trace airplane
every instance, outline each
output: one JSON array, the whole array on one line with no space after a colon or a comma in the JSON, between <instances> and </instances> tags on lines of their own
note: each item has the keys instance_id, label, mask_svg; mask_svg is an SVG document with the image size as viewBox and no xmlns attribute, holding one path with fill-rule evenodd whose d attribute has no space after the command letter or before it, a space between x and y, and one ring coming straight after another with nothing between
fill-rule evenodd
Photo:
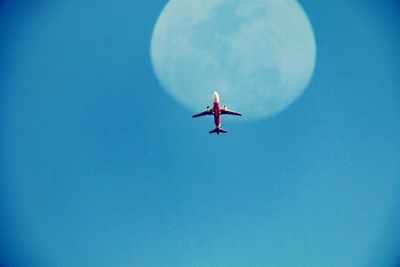
<instances>
[{"instance_id":1,"label":"airplane","mask_svg":"<svg viewBox=\"0 0 400 267\"><path fill-rule=\"evenodd\" d=\"M210 131L209 133L215 133L218 135L221 133L227 133L227 131L221 128L221 120L220 115L225 115L223 114L240 116L242 115L241 113L230 110L224 105L221 109L219 101L219 94L216 92L214 92L213 97L213 107L211 110L209 106L207 106L206 111L193 115L192 118L194 118L209 115L213 115L214 117L215 129Z\"/></svg>"}]
</instances>

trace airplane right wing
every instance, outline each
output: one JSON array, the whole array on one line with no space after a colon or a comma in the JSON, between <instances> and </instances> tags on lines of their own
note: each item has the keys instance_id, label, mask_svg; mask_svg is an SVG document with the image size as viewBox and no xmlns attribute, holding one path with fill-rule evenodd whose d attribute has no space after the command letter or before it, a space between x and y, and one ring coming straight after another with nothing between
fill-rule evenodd
<instances>
[{"instance_id":1,"label":"airplane right wing","mask_svg":"<svg viewBox=\"0 0 400 267\"><path fill-rule=\"evenodd\" d=\"M207 110L203 112L193 115L192 118L193 118L209 115L213 115L213 111L210 109L208 110Z\"/></svg>"},{"instance_id":2,"label":"airplane right wing","mask_svg":"<svg viewBox=\"0 0 400 267\"><path fill-rule=\"evenodd\" d=\"M238 112L233 111L226 108L221 109L221 114L234 115L238 116L242 116L242 114Z\"/></svg>"}]
</instances>

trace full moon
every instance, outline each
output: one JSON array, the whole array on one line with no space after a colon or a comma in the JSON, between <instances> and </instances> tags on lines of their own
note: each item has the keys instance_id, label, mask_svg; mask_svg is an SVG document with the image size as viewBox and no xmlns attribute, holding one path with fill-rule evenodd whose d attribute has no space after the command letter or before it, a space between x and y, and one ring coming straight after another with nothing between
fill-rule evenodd
<instances>
[{"instance_id":1,"label":"full moon","mask_svg":"<svg viewBox=\"0 0 400 267\"><path fill-rule=\"evenodd\" d=\"M254 119L269 117L285 109L303 93L313 74L316 58L316 48L313 30L306 14L298 2L293 0L170 0L159 17L154 29L151 44L151 57L155 72L162 86L179 102L194 112L203 110L205 106L211 104L213 91L218 91L221 97L221 104L226 104L229 108L243 113L243 118Z\"/></svg>"}]
</instances>

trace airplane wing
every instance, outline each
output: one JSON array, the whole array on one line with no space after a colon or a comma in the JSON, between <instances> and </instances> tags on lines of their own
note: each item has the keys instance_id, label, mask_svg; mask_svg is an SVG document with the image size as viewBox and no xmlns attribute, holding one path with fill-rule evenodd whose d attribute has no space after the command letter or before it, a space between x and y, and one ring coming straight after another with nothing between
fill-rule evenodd
<instances>
[{"instance_id":1,"label":"airplane wing","mask_svg":"<svg viewBox=\"0 0 400 267\"><path fill-rule=\"evenodd\" d=\"M226 108L224 108L220 110L220 114L224 114L231 115L241 116L242 114L238 112L233 111Z\"/></svg>"},{"instance_id":2,"label":"airplane wing","mask_svg":"<svg viewBox=\"0 0 400 267\"><path fill-rule=\"evenodd\" d=\"M206 111L193 115L192 118L193 118L209 115L213 115L213 114L212 110L206 110Z\"/></svg>"}]
</instances>

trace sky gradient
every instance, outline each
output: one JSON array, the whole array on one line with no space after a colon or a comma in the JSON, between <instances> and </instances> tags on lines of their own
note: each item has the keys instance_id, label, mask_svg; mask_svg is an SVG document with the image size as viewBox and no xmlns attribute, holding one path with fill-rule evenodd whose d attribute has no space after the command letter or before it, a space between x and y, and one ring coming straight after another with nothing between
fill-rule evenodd
<instances>
[{"instance_id":1,"label":"sky gradient","mask_svg":"<svg viewBox=\"0 0 400 267\"><path fill-rule=\"evenodd\" d=\"M222 123L230 134L217 136L207 134L213 125L210 119L191 120L191 113L166 93L154 74L150 58L150 42L154 24L167 1L40 1L4 1L0 2L0 175L0 230L1 266L66 266L130 266L201 267L205 266L316 267L326 266L361 267L368 266L398 267L400 262L399 204L400 196L400 29L400 2L392 0L381 1L363 0L333 2L309 0L300 1L311 21L316 36L317 60L314 76L304 94L290 107L273 118L242 123L231 120Z\"/></svg>"}]
</instances>

